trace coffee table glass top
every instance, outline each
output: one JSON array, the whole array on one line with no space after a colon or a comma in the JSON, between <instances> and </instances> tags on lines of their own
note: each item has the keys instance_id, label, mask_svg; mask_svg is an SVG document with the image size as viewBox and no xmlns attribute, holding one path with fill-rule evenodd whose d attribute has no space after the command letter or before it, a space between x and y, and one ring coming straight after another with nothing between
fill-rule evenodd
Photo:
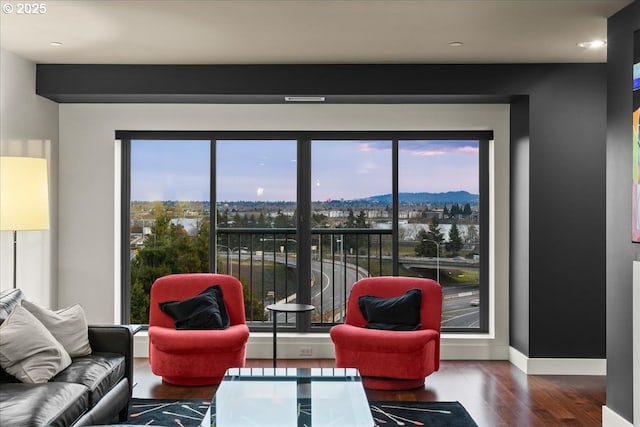
<instances>
[{"instance_id":1,"label":"coffee table glass top","mask_svg":"<svg viewBox=\"0 0 640 427\"><path fill-rule=\"evenodd\" d=\"M228 370L213 399L211 406L202 423L202 427L273 426L284 427L288 426L329 427L374 427L374 423L366 396L356 369L329 368L234 368Z\"/></svg>"}]
</instances>

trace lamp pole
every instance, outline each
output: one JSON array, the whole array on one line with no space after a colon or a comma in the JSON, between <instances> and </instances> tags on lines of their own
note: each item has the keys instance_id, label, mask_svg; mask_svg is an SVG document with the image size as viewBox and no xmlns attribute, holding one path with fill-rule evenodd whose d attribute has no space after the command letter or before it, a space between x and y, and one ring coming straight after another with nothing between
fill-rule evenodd
<instances>
[{"instance_id":1,"label":"lamp pole","mask_svg":"<svg viewBox=\"0 0 640 427\"><path fill-rule=\"evenodd\" d=\"M13 230L13 289L17 289L17 230Z\"/></svg>"},{"instance_id":2,"label":"lamp pole","mask_svg":"<svg viewBox=\"0 0 640 427\"><path fill-rule=\"evenodd\" d=\"M434 240L428 239L422 239L423 242L430 242L435 244L436 246L436 261L437 277L436 281L440 284L440 270L439 263L440 265L439 259L440 247L440 243Z\"/></svg>"}]
</instances>

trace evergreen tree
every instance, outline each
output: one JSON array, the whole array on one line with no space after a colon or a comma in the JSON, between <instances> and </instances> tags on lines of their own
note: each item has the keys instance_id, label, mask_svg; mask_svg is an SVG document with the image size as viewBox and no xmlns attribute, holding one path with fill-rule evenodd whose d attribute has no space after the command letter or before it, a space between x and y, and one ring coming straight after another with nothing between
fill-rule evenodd
<instances>
[{"instance_id":1,"label":"evergreen tree","mask_svg":"<svg viewBox=\"0 0 640 427\"><path fill-rule=\"evenodd\" d=\"M313 213L312 216L312 228L323 227L324 227L328 219L327 215L317 213Z\"/></svg>"},{"instance_id":2,"label":"evergreen tree","mask_svg":"<svg viewBox=\"0 0 640 427\"><path fill-rule=\"evenodd\" d=\"M430 222L428 226L428 238L440 243L444 240L444 237L440 229L439 223L436 217L433 217Z\"/></svg>"},{"instance_id":3,"label":"evergreen tree","mask_svg":"<svg viewBox=\"0 0 640 427\"><path fill-rule=\"evenodd\" d=\"M269 226L265 218L263 211L261 211L258 218L256 226L259 228L265 228Z\"/></svg>"},{"instance_id":4,"label":"evergreen tree","mask_svg":"<svg viewBox=\"0 0 640 427\"><path fill-rule=\"evenodd\" d=\"M274 228L288 228L289 226L289 222L288 218L284 215L280 209L278 209L275 219L274 224Z\"/></svg>"},{"instance_id":5,"label":"evergreen tree","mask_svg":"<svg viewBox=\"0 0 640 427\"><path fill-rule=\"evenodd\" d=\"M428 237L427 230L421 229L416 235L418 243L415 248L415 252L416 256L431 257L435 256L436 252L436 248L434 242L427 241Z\"/></svg>"},{"instance_id":6,"label":"evergreen tree","mask_svg":"<svg viewBox=\"0 0 640 427\"><path fill-rule=\"evenodd\" d=\"M366 213L362 210L361 210L358 215L355 222L356 222L356 228L368 228L367 221L367 217Z\"/></svg>"},{"instance_id":7,"label":"evergreen tree","mask_svg":"<svg viewBox=\"0 0 640 427\"><path fill-rule=\"evenodd\" d=\"M357 228L357 222L353 209L349 209L349 213L346 222L345 227L348 228Z\"/></svg>"},{"instance_id":8,"label":"evergreen tree","mask_svg":"<svg viewBox=\"0 0 640 427\"><path fill-rule=\"evenodd\" d=\"M246 225L244 221L244 217L243 219L237 211L236 212L233 218L233 227L239 228L243 228Z\"/></svg>"},{"instance_id":9,"label":"evergreen tree","mask_svg":"<svg viewBox=\"0 0 640 427\"><path fill-rule=\"evenodd\" d=\"M430 222L427 230L421 229L417 234L418 245L416 246L415 251L417 256L434 257L438 254L438 249L442 244L444 238L439 226L437 218L433 217Z\"/></svg>"},{"instance_id":10,"label":"evergreen tree","mask_svg":"<svg viewBox=\"0 0 640 427\"><path fill-rule=\"evenodd\" d=\"M202 257L196 246L198 239L197 234L195 239L188 235L182 226L173 224L169 215L163 211L156 215L155 223L151 228L152 233L146 239L143 247L138 250L131 262L132 313L130 323L148 323L148 301L140 295L149 295L151 286L156 279L162 276L173 273L201 272L208 271L208 253L203 266Z\"/></svg>"},{"instance_id":11,"label":"evergreen tree","mask_svg":"<svg viewBox=\"0 0 640 427\"><path fill-rule=\"evenodd\" d=\"M130 315L131 323L140 324L144 324L148 323L149 294L145 290L141 282L138 281L132 284L130 294L131 309Z\"/></svg>"},{"instance_id":12,"label":"evergreen tree","mask_svg":"<svg viewBox=\"0 0 640 427\"><path fill-rule=\"evenodd\" d=\"M472 210L470 204L471 203L466 203L464 206L462 213L462 215L469 216L472 214Z\"/></svg>"},{"instance_id":13,"label":"evergreen tree","mask_svg":"<svg viewBox=\"0 0 640 427\"><path fill-rule=\"evenodd\" d=\"M194 242L195 244L197 255L199 259L200 263L199 271L208 271L209 259L209 249L210 227L210 223L207 217L201 219L201 221L198 226Z\"/></svg>"},{"instance_id":14,"label":"evergreen tree","mask_svg":"<svg viewBox=\"0 0 640 427\"><path fill-rule=\"evenodd\" d=\"M130 323L148 324L149 296L151 286L156 279L162 276L175 273L209 272L209 250L210 224L207 218L203 218L198 226L195 236L189 236L184 227L172 223L170 215L166 212L157 210L157 215L150 234L145 241L144 246L138 249L131 261L131 310ZM264 308L262 303L249 292L250 288L246 283L243 288L247 318L258 320L264 320ZM229 244L240 243L236 241Z\"/></svg>"},{"instance_id":15,"label":"evergreen tree","mask_svg":"<svg viewBox=\"0 0 640 427\"><path fill-rule=\"evenodd\" d=\"M449 239L446 244L446 248L449 253L454 256L458 254L458 252L462 249L463 245L462 239L458 228L456 223L454 222L451 227L449 233Z\"/></svg>"}]
</instances>

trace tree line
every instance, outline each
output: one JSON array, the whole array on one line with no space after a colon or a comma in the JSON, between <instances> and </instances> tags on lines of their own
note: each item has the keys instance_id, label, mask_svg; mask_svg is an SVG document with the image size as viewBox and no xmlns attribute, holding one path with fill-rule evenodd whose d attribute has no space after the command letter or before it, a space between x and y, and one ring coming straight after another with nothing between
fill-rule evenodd
<instances>
[{"instance_id":1,"label":"tree line","mask_svg":"<svg viewBox=\"0 0 640 427\"><path fill-rule=\"evenodd\" d=\"M440 228L439 222L436 217L432 217L427 229L421 229L417 234L416 238L418 242L415 248L416 256L433 257L439 255L443 255L443 250L446 251L446 255L451 256L458 256L464 245L465 241L471 243L477 243L479 240L478 228L472 224L468 226L467 231L466 239L464 239L456 223L452 222L448 235L448 240L445 241L445 237Z\"/></svg>"},{"instance_id":2,"label":"tree line","mask_svg":"<svg viewBox=\"0 0 640 427\"><path fill-rule=\"evenodd\" d=\"M181 224L172 223L170 215L166 212L160 212L156 217L151 229L151 233L146 237L143 245L134 250L130 263L130 302L131 306L130 323L147 324L149 312L149 298L151 286L157 278L170 274L181 273L209 272L209 251L210 225L208 219L204 218L199 223L194 235L189 235ZM245 312L247 319L264 319L264 306L259 300L251 296L250 285L242 279L245 304ZM218 266L218 271L222 271L222 266Z\"/></svg>"}]
</instances>

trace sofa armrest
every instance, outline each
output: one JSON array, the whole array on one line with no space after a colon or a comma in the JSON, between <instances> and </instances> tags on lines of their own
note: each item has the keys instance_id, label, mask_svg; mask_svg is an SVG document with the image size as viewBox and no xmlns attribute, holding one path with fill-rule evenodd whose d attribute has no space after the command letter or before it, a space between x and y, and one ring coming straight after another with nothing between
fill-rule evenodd
<instances>
[{"instance_id":1,"label":"sofa armrest","mask_svg":"<svg viewBox=\"0 0 640 427\"><path fill-rule=\"evenodd\" d=\"M92 352L107 352L121 354L125 357L125 373L129 382L130 396L133 384L133 335L129 326L118 325L89 325L88 330L89 340Z\"/></svg>"}]
</instances>

